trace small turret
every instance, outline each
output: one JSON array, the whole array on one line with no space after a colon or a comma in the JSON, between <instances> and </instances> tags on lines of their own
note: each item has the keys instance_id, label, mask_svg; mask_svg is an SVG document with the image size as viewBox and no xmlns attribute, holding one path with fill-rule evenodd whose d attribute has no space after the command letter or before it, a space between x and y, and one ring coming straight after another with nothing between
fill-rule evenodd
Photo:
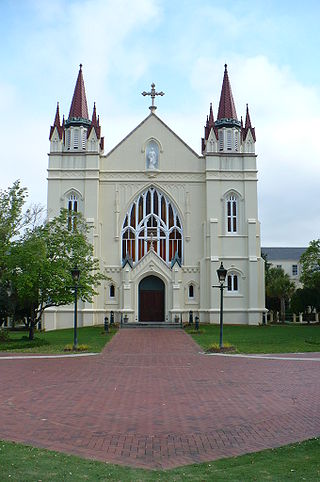
<instances>
[{"instance_id":1,"label":"small turret","mask_svg":"<svg viewBox=\"0 0 320 482\"><path fill-rule=\"evenodd\" d=\"M214 118L213 113L212 103L210 103L209 117L208 115L207 117L206 124L204 128L205 130L204 138L202 138L202 153L207 152L216 152L217 148L217 144L218 134L217 130L215 126Z\"/></svg>"},{"instance_id":2,"label":"small turret","mask_svg":"<svg viewBox=\"0 0 320 482\"><path fill-rule=\"evenodd\" d=\"M56 152L62 150L63 131L63 127L60 123L59 103L57 103L57 105L55 117L54 121L53 126L50 127L50 133L49 137L50 143L50 150Z\"/></svg>"},{"instance_id":3,"label":"small turret","mask_svg":"<svg viewBox=\"0 0 320 482\"><path fill-rule=\"evenodd\" d=\"M91 151L97 151L99 146L101 152L104 148L104 140L103 136L101 139L101 129L99 119L99 115L97 118L96 109L96 105L94 102L94 105L92 117L91 124L88 131L87 137L89 144L89 150Z\"/></svg>"},{"instance_id":4,"label":"small turret","mask_svg":"<svg viewBox=\"0 0 320 482\"><path fill-rule=\"evenodd\" d=\"M242 125L241 130L241 134L244 152L254 153L254 144L256 141L255 129L256 128L252 127L249 111L248 104L246 106L246 113L245 126Z\"/></svg>"}]
</instances>

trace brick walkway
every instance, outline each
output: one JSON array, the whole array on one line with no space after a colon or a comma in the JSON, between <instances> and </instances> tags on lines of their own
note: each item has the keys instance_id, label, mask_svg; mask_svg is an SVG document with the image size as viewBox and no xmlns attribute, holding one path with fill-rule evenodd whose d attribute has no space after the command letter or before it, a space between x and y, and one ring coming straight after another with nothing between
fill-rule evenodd
<instances>
[{"instance_id":1,"label":"brick walkway","mask_svg":"<svg viewBox=\"0 0 320 482\"><path fill-rule=\"evenodd\" d=\"M0 360L0 439L12 440L101 460L137 467L166 468L246 453L293 442L320 435L320 386L319 381L320 361L257 359L199 355L199 347L181 330L129 330L123 329L113 339L100 356L82 358L7 360ZM320 354L308 354L303 357L319 358Z\"/></svg>"}]
</instances>

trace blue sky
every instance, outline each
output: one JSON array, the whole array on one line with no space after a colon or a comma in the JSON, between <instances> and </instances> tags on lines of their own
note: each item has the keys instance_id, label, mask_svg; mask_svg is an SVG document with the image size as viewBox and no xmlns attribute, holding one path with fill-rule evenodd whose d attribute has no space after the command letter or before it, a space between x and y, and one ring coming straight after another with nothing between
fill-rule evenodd
<instances>
[{"instance_id":1,"label":"blue sky","mask_svg":"<svg viewBox=\"0 0 320 482\"><path fill-rule=\"evenodd\" d=\"M0 188L5 188L18 178L29 188L29 201L46 205L46 176L49 128L53 121L57 100L62 114L68 114L80 61L82 65L90 113L95 100L106 142L106 152L113 147L148 114L149 99L141 97L141 92L149 89L151 82L155 82L158 89L165 91L165 96L157 100L157 114L198 153L204 124L211 100L216 115L223 74L223 64L227 63L238 115L245 115L245 103L249 103L252 122L256 128L259 177L259 213L263 245L299 246L319 237L320 228L319 199L320 163L318 133L320 125L320 69L318 60L320 4L316 1L198 1L134 0L130 2L121 0L27 1L0 1L2 21L0 28L2 38L0 92L0 118L2 174Z\"/></svg>"}]
</instances>

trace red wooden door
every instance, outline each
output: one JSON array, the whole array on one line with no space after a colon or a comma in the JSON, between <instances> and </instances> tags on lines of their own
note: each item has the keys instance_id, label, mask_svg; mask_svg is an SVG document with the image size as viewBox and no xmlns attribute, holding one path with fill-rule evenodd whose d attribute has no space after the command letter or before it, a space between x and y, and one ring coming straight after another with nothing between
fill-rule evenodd
<instances>
[{"instance_id":1,"label":"red wooden door","mask_svg":"<svg viewBox=\"0 0 320 482\"><path fill-rule=\"evenodd\" d=\"M139 321L146 322L160 322L164 321L164 285L162 281L158 278L153 276L149 276L142 281L139 286Z\"/></svg>"}]
</instances>

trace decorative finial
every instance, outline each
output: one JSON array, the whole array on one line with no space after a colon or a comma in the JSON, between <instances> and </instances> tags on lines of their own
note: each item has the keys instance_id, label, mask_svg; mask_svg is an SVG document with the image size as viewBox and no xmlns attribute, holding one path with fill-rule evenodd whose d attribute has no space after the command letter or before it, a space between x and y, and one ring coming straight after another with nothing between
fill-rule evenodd
<instances>
[{"instance_id":1,"label":"decorative finial","mask_svg":"<svg viewBox=\"0 0 320 482\"><path fill-rule=\"evenodd\" d=\"M225 72L227 72L227 64L224 65L225 69Z\"/></svg>"},{"instance_id":2,"label":"decorative finial","mask_svg":"<svg viewBox=\"0 0 320 482\"><path fill-rule=\"evenodd\" d=\"M152 114L157 108L154 104L154 100L156 96L160 95L161 96L165 95L165 93L161 91L162 92L156 92L155 89L155 83L152 83L151 86L151 92L147 92L145 91L141 93L144 96L150 95L151 97L152 103L150 107L148 108L151 110Z\"/></svg>"},{"instance_id":3,"label":"decorative finial","mask_svg":"<svg viewBox=\"0 0 320 482\"><path fill-rule=\"evenodd\" d=\"M80 63L80 70L82 70L82 63Z\"/></svg>"}]
</instances>

